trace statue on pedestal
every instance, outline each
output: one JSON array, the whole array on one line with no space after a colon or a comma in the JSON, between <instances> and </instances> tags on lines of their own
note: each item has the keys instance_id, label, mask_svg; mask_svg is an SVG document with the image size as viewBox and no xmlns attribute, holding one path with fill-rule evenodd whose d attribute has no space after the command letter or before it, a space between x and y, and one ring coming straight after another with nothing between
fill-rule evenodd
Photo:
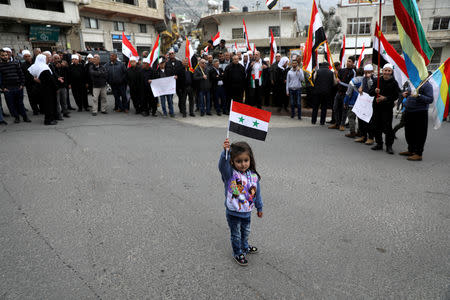
<instances>
[{"instance_id":1,"label":"statue on pedestal","mask_svg":"<svg viewBox=\"0 0 450 300\"><path fill-rule=\"evenodd\" d=\"M343 39L342 22L340 17L336 15L336 11L335 7L330 7L328 12L324 10L319 2L318 6L323 16L323 25L329 46L332 53L339 51Z\"/></svg>"}]
</instances>

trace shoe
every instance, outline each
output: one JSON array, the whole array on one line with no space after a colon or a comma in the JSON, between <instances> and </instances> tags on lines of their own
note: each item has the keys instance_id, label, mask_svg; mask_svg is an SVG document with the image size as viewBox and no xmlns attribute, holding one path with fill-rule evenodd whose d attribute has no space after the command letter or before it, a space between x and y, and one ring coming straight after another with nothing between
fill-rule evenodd
<instances>
[{"instance_id":1,"label":"shoe","mask_svg":"<svg viewBox=\"0 0 450 300\"><path fill-rule=\"evenodd\" d=\"M125 108L124 113L128 113L129 111L130 110L126 109Z\"/></svg>"},{"instance_id":2,"label":"shoe","mask_svg":"<svg viewBox=\"0 0 450 300\"><path fill-rule=\"evenodd\" d=\"M143 115L141 116L148 117L149 116L149 112L145 111L144 110L141 114Z\"/></svg>"},{"instance_id":3,"label":"shoe","mask_svg":"<svg viewBox=\"0 0 450 300\"><path fill-rule=\"evenodd\" d=\"M376 145L370 148L373 150L377 151L378 150L382 150L383 148L383 146L379 144Z\"/></svg>"},{"instance_id":4,"label":"shoe","mask_svg":"<svg viewBox=\"0 0 450 300\"><path fill-rule=\"evenodd\" d=\"M291 116L292 120L294 117L292 114Z\"/></svg>"},{"instance_id":5,"label":"shoe","mask_svg":"<svg viewBox=\"0 0 450 300\"><path fill-rule=\"evenodd\" d=\"M28 117L24 117L26 118L23 118L23 121L27 123L31 123L31 121Z\"/></svg>"},{"instance_id":6,"label":"shoe","mask_svg":"<svg viewBox=\"0 0 450 300\"><path fill-rule=\"evenodd\" d=\"M20 119L21 118L17 117L14 119L14 123L20 123Z\"/></svg>"},{"instance_id":7,"label":"shoe","mask_svg":"<svg viewBox=\"0 0 450 300\"><path fill-rule=\"evenodd\" d=\"M219 112L217 112L217 116L220 116L223 115Z\"/></svg>"},{"instance_id":8,"label":"shoe","mask_svg":"<svg viewBox=\"0 0 450 300\"><path fill-rule=\"evenodd\" d=\"M386 146L386 152L389 154L393 155L394 153L393 148L392 150L392 146Z\"/></svg>"},{"instance_id":9,"label":"shoe","mask_svg":"<svg viewBox=\"0 0 450 300\"><path fill-rule=\"evenodd\" d=\"M328 126L328 129L338 129L338 126L335 124L331 124L333 125Z\"/></svg>"},{"instance_id":10,"label":"shoe","mask_svg":"<svg viewBox=\"0 0 450 300\"><path fill-rule=\"evenodd\" d=\"M249 246L246 250L245 252L248 254L256 254L258 253L258 249L257 248L253 246Z\"/></svg>"},{"instance_id":11,"label":"shoe","mask_svg":"<svg viewBox=\"0 0 450 300\"><path fill-rule=\"evenodd\" d=\"M108 112L106 111L101 111L102 114L108 114Z\"/></svg>"},{"instance_id":12,"label":"shoe","mask_svg":"<svg viewBox=\"0 0 450 300\"><path fill-rule=\"evenodd\" d=\"M345 134L345 137L351 138L355 138L356 137L356 133L355 132L351 132L347 134Z\"/></svg>"},{"instance_id":13,"label":"shoe","mask_svg":"<svg viewBox=\"0 0 450 300\"><path fill-rule=\"evenodd\" d=\"M152 113L153 118L154 117L157 117L156 111L155 113Z\"/></svg>"},{"instance_id":14,"label":"shoe","mask_svg":"<svg viewBox=\"0 0 450 300\"><path fill-rule=\"evenodd\" d=\"M302 120L302 118L300 117L298 117L298 120Z\"/></svg>"},{"instance_id":15,"label":"shoe","mask_svg":"<svg viewBox=\"0 0 450 300\"><path fill-rule=\"evenodd\" d=\"M229 113L227 112L222 113L225 115L229 115Z\"/></svg>"},{"instance_id":16,"label":"shoe","mask_svg":"<svg viewBox=\"0 0 450 300\"><path fill-rule=\"evenodd\" d=\"M93 114L92 112L92 116L97 116L97 113L94 112Z\"/></svg>"},{"instance_id":17,"label":"shoe","mask_svg":"<svg viewBox=\"0 0 450 300\"><path fill-rule=\"evenodd\" d=\"M72 107L68 107L68 110L76 110L76 109Z\"/></svg>"},{"instance_id":18,"label":"shoe","mask_svg":"<svg viewBox=\"0 0 450 300\"><path fill-rule=\"evenodd\" d=\"M209 112L205 113L209 116L213 115Z\"/></svg>"},{"instance_id":19,"label":"shoe","mask_svg":"<svg viewBox=\"0 0 450 300\"><path fill-rule=\"evenodd\" d=\"M247 266L248 264L248 263L247 259L246 259L244 254L241 254L237 256L234 256L234 260L241 266Z\"/></svg>"},{"instance_id":20,"label":"shoe","mask_svg":"<svg viewBox=\"0 0 450 300\"><path fill-rule=\"evenodd\" d=\"M407 160L412 161L422 161L422 156L415 154L413 155L408 157Z\"/></svg>"},{"instance_id":21,"label":"shoe","mask_svg":"<svg viewBox=\"0 0 450 300\"><path fill-rule=\"evenodd\" d=\"M55 119L58 121L63 121L64 119L60 116Z\"/></svg>"},{"instance_id":22,"label":"shoe","mask_svg":"<svg viewBox=\"0 0 450 300\"><path fill-rule=\"evenodd\" d=\"M70 118L70 115L68 113L64 113L63 116L63 117L68 118Z\"/></svg>"},{"instance_id":23,"label":"shoe","mask_svg":"<svg viewBox=\"0 0 450 300\"><path fill-rule=\"evenodd\" d=\"M76 111L81 112L82 112L82 109L80 108Z\"/></svg>"},{"instance_id":24,"label":"shoe","mask_svg":"<svg viewBox=\"0 0 450 300\"><path fill-rule=\"evenodd\" d=\"M372 139L366 139L368 140L364 143L367 145L373 145L374 144L374 140Z\"/></svg>"},{"instance_id":25,"label":"shoe","mask_svg":"<svg viewBox=\"0 0 450 300\"><path fill-rule=\"evenodd\" d=\"M328 124L335 124L335 120L333 118L332 120L325 122Z\"/></svg>"},{"instance_id":26,"label":"shoe","mask_svg":"<svg viewBox=\"0 0 450 300\"><path fill-rule=\"evenodd\" d=\"M170 114L170 117L173 118L175 117L175 114Z\"/></svg>"},{"instance_id":27,"label":"shoe","mask_svg":"<svg viewBox=\"0 0 450 300\"><path fill-rule=\"evenodd\" d=\"M204 111L203 113L202 111L200 115L203 117L205 115Z\"/></svg>"},{"instance_id":28,"label":"shoe","mask_svg":"<svg viewBox=\"0 0 450 300\"><path fill-rule=\"evenodd\" d=\"M353 141L359 143L364 143L365 142L365 138L363 137L359 137L361 138L357 138Z\"/></svg>"},{"instance_id":29,"label":"shoe","mask_svg":"<svg viewBox=\"0 0 450 300\"><path fill-rule=\"evenodd\" d=\"M340 127L339 125L339 131L345 131L346 127L341 125Z\"/></svg>"},{"instance_id":30,"label":"shoe","mask_svg":"<svg viewBox=\"0 0 450 300\"><path fill-rule=\"evenodd\" d=\"M7 122L3 120L4 121L0 121L0 124L4 125L8 125L8 123Z\"/></svg>"},{"instance_id":31,"label":"shoe","mask_svg":"<svg viewBox=\"0 0 450 300\"><path fill-rule=\"evenodd\" d=\"M53 120L51 121L46 121L45 120L44 125L56 125L57 123L57 121Z\"/></svg>"},{"instance_id":32,"label":"shoe","mask_svg":"<svg viewBox=\"0 0 450 300\"><path fill-rule=\"evenodd\" d=\"M404 156L411 156L416 155L414 153L407 151L403 151L405 152L400 152L399 155Z\"/></svg>"},{"instance_id":33,"label":"shoe","mask_svg":"<svg viewBox=\"0 0 450 300\"><path fill-rule=\"evenodd\" d=\"M89 112L91 110L88 108L83 109L87 112Z\"/></svg>"},{"instance_id":34,"label":"shoe","mask_svg":"<svg viewBox=\"0 0 450 300\"><path fill-rule=\"evenodd\" d=\"M195 117L195 114L193 113L188 114L192 117Z\"/></svg>"},{"instance_id":35,"label":"shoe","mask_svg":"<svg viewBox=\"0 0 450 300\"><path fill-rule=\"evenodd\" d=\"M113 111L120 113L118 112L122 112L122 110L120 109L116 109Z\"/></svg>"},{"instance_id":36,"label":"shoe","mask_svg":"<svg viewBox=\"0 0 450 300\"><path fill-rule=\"evenodd\" d=\"M186 118L187 116L186 112L185 114L184 112L182 115L183 118Z\"/></svg>"}]
</instances>

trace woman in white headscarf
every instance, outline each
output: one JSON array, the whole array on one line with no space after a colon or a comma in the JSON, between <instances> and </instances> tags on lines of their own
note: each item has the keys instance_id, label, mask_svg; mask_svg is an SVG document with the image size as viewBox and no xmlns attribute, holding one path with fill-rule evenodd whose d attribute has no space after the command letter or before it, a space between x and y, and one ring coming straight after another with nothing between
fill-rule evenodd
<instances>
[{"instance_id":1,"label":"woman in white headscarf","mask_svg":"<svg viewBox=\"0 0 450 300\"><path fill-rule=\"evenodd\" d=\"M41 54L39 54L36 58L35 62L28 70L35 79L39 84L38 92L39 102L41 104L41 108L44 113L45 117L44 122L45 125L56 125L57 111L56 112L57 100L56 94L57 88L57 83L55 78L53 75L51 70L48 65L48 56Z\"/></svg>"},{"instance_id":2,"label":"woman in white headscarf","mask_svg":"<svg viewBox=\"0 0 450 300\"><path fill-rule=\"evenodd\" d=\"M288 71L288 67L289 59L286 57L282 57L279 62L274 75L274 102L278 107L278 112L282 112L281 111L283 107L288 112L288 98L286 94L286 79Z\"/></svg>"}]
</instances>

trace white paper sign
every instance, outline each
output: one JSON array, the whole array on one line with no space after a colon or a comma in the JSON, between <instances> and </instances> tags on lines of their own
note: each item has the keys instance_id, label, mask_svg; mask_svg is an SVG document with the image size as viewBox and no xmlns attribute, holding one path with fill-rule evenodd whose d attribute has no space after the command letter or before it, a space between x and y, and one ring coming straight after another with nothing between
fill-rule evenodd
<instances>
[{"instance_id":1,"label":"white paper sign","mask_svg":"<svg viewBox=\"0 0 450 300\"><path fill-rule=\"evenodd\" d=\"M373 112L372 104L374 97L369 96L367 93L362 93L364 94L359 94L357 99L354 105L352 110L357 116L357 117L366 122L369 123L371 119Z\"/></svg>"},{"instance_id":2,"label":"white paper sign","mask_svg":"<svg viewBox=\"0 0 450 300\"><path fill-rule=\"evenodd\" d=\"M176 81L173 75L170 77L165 77L157 79L153 79L151 83L151 88L154 96L157 97L164 95L168 95L175 94L176 92Z\"/></svg>"}]
</instances>

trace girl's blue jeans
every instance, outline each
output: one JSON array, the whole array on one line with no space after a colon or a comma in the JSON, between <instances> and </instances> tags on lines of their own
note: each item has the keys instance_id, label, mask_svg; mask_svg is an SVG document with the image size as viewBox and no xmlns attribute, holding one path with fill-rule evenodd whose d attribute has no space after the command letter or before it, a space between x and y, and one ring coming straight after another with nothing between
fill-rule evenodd
<instances>
[{"instance_id":1,"label":"girl's blue jeans","mask_svg":"<svg viewBox=\"0 0 450 300\"><path fill-rule=\"evenodd\" d=\"M246 254L249 247L248 243L248 239L250 232L250 223L251 219L250 217L246 218L237 217L232 215L226 214L227 221L230 229L231 237L231 243L233 251L233 256L237 256L241 254Z\"/></svg>"},{"instance_id":2,"label":"girl's blue jeans","mask_svg":"<svg viewBox=\"0 0 450 300\"><path fill-rule=\"evenodd\" d=\"M174 114L173 103L173 96L172 94L170 95L164 95L160 96L161 105L162 109L164 115L167 115L166 104L166 99L167 101L167 102L169 110L169 114L172 115Z\"/></svg>"}]
</instances>

